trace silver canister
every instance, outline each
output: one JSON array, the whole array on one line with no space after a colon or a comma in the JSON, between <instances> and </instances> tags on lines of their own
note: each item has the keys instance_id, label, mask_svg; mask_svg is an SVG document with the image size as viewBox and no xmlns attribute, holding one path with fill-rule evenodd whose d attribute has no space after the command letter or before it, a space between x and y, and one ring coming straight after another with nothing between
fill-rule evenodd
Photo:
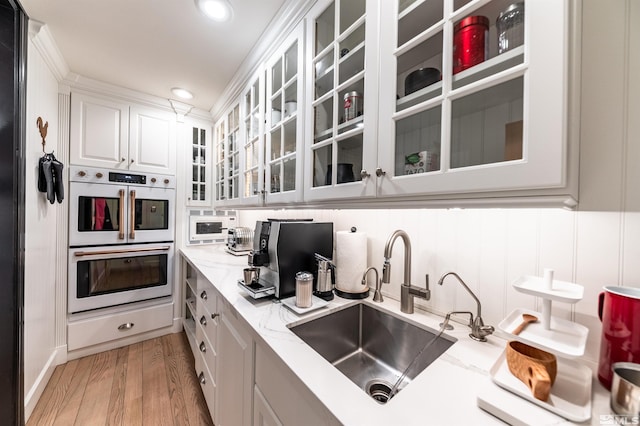
<instances>
[{"instance_id":1,"label":"silver canister","mask_svg":"<svg viewBox=\"0 0 640 426\"><path fill-rule=\"evenodd\" d=\"M358 91L352 91L345 93L344 98L344 109L345 121L353 119L362 114L362 96Z\"/></svg>"},{"instance_id":2,"label":"silver canister","mask_svg":"<svg viewBox=\"0 0 640 426\"><path fill-rule=\"evenodd\" d=\"M302 271L296 274L295 279L296 284L295 299L295 303L297 307L302 308L308 308L312 306L313 275L310 272Z\"/></svg>"},{"instance_id":3,"label":"silver canister","mask_svg":"<svg viewBox=\"0 0 640 426\"><path fill-rule=\"evenodd\" d=\"M500 13L496 21L496 25L498 37L498 53L501 54L523 44L524 42L524 2L519 2L510 5L507 9Z\"/></svg>"},{"instance_id":4,"label":"silver canister","mask_svg":"<svg viewBox=\"0 0 640 426\"><path fill-rule=\"evenodd\" d=\"M613 376L611 390L611 407L616 414L635 417L640 416L640 364L627 362L617 362L612 365Z\"/></svg>"}]
</instances>

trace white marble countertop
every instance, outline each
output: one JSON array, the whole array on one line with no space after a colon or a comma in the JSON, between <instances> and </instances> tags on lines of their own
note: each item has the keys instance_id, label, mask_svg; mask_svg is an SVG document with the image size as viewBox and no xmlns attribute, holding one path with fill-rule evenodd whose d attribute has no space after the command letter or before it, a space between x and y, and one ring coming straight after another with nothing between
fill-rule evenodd
<instances>
[{"instance_id":1,"label":"white marble countertop","mask_svg":"<svg viewBox=\"0 0 640 426\"><path fill-rule=\"evenodd\" d=\"M500 388L492 382L489 371L504 350L506 341L496 335L488 336L488 342L477 342L468 337L469 328L454 322L455 330L445 332L459 340L421 373L405 388L386 404L379 404L288 329L288 325L326 314L342 306L358 302L335 297L325 308L302 315L297 315L281 303L270 300L253 300L236 285L247 262L246 256L234 256L225 252L222 244L182 248L181 252L218 290L246 321L258 339L270 347L339 421L346 425L400 425L449 424L472 421L474 425L503 424L500 420L477 406L480 393L484 398L504 412L502 418L511 418L511 423L539 425L559 425L574 424L515 395ZM382 304L375 303L376 307L437 330L443 318L418 309L411 315L401 313L399 302L386 297ZM586 424L601 425L601 415L610 414L609 394L595 378L592 382L592 417ZM365 303L374 304L369 296Z\"/></svg>"}]
</instances>

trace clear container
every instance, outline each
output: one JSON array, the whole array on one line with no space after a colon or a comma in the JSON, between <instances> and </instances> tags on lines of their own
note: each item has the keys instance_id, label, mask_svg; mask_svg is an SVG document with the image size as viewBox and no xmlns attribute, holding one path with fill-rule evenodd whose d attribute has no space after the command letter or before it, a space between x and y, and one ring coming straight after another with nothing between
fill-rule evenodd
<instances>
[{"instance_id":1,"label":"clear container","mask_svg":"<svg viewBox=\"0 0 640 426\"><path fill-rule=\"evenodd\" d=\"M296 273L295 279L296 283L295 302L296 306L300 308L308 308L312 306L313 275L310 272L303 271Z\"/></svg>"},{"instance_id":2,"label":"clear container","mask_svg":"<svg viewBox=\"0 0 640 426\"><path fill-rule=\"evenodd\" d=\"M519 2L511 5L504 11L500 13L496 21L496 25L498 37L498 53L501 54L505 52L521 45L524 43L524 2Z\"/></svg>"}]
</instances>

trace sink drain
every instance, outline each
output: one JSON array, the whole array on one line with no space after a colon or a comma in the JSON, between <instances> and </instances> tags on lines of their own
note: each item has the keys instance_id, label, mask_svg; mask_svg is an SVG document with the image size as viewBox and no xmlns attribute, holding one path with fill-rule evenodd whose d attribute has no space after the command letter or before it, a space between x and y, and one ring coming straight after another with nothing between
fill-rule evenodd
<instances>
[{"instance_id":1,"label":"sink drain","mask_svg":"<svg viewBox=\"0 0 640 426\"><path fill-rule=\"evenodd\" d=\"M378 402L382 404L386 403L393 397L391 395L392 385L384 380L374 379L367 383L365 387L365 391L374 399Z\"/></svg>"}]
</instances>

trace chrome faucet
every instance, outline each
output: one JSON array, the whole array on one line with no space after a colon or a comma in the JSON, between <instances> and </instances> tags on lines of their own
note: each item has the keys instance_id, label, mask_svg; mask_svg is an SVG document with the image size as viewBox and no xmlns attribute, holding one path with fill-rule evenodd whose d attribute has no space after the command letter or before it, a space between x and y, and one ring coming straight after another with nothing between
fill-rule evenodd
<instances>
[{"instance_id":1,"label":"chrome faucet","mask_svg":"<svg viewBox=\"0 0 640 426\"><path fill-rule=\"evenodd\" d=\"M492 334L495 330L493 326L485 326L481 316L481 304L479 300L476 296L460 277L459 275L454 272L445 273L439 280L437 284L442 285L445 278L449 275L454 276L467 291L477 303L477 312L475 320L472 313L470 313L470 321L469 325L472 331L469 335L472 339L483 342L487 341L486 336ZM451 314L456 314L460 312L451 312Z\"/></svg>"},{"instance_id":2,"label":"chrome faucet","mask_svg":"<svg viewBox=\"0 0 640 426\"><path fill-rule=\"evenodd\" d=\"M392 248L397 238L401 237L405 245L404 260L404 273L403 282L401 285L401 312L412 314L414 311L414 296L422 298L426 300L430 300L430 292L428 282L428 274L426 277L426 289L411 285L411 244L408 234L402 230L395 230L387 240L384 251L384 261L382 273L382 283L388 284L390 282L391 268L390 260L392 255Z\"/></svg>"},{"instance_id":3,"label":"chrome faucet","mask_svg":"<svg viewBox=\"0 0 640 426\"><path fill-rule=\"evenodd\" d=\"M367 276L369 271L373 270L375 273L375 290L373 300L375 302L379 302L379 303L383 302L383 297L381 293L381 286L382 282L379 278L378 271L375 267L368 267L363 274L361 282L362 286L367 286Z\"/></svg>"}]
</instances>

